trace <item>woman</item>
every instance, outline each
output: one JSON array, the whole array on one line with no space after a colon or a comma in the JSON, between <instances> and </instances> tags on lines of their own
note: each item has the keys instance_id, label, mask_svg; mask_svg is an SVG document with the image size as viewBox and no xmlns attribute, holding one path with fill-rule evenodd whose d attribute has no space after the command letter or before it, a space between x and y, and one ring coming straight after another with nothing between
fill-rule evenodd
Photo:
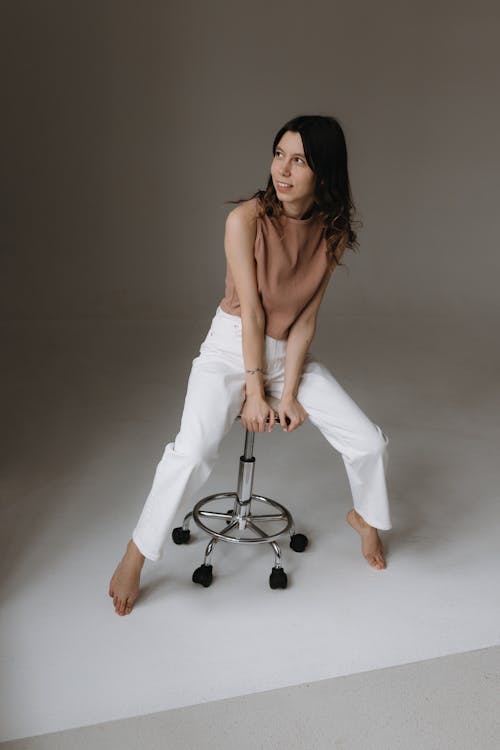
<instances>
[{"instance_id":1,"label":"woman","mask_svg":"<svg viewBox=\"0 0 500 750\"><path fill-rule=\"evenodd\" d=\"M240 202L227 217L225 229L226 279L225 293L190 372L180 430L173 442L168 443L155 474L152 487L124 555L108 586L117 614L129 614L139 593L140 573L145 559L158 560L177 508L184 497L192 497L207 480L218 457L219 445L239 413L245 429L261 432L274 429L275 411L266 401L266 394L280 398L278 412L281 426L290 433L308 418L343 457L355 505L347 514L347 522L361 535L363 556L374 569L386 568L382 544L376 529L391 529L385 476L388 438L362 411L338 383L329 370L308 351L315 333L317 314L328 282L346 247L354 248L358 241L351 225L352 202L347 167L347 152L343 131L335 117L301 116L288 121L274 138L271 171L267 188Z\"/></svg>"}]
</instances>

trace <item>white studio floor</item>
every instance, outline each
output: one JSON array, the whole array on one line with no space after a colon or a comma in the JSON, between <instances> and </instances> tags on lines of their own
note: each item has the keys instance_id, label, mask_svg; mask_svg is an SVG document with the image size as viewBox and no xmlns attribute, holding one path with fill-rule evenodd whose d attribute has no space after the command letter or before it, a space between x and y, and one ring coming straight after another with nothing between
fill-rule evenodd
<instances>
[{"instance_id":1,"label":"white studio floor","mask_svg":"<svg viewBox=\"0 0 500 750\"><path fill-rule=\"evenodd\" d=\"M165 443L176 437L189 369L211 320L198 321L117 321L17 322L2 326L4 352L2 478L1 674L0 742L420 661L499 645L498 552L499 527L500 360L495 320L338 317L331 330L322 318L312 347L343 386L389 437L388 481L393 529L382 533L388 565L385 571L373 571L361 554L359 537L344 521L352 503L342 460L310 422L288 435L279 430L255 438L256 468L254 490L283 502L294 514L297 530L307 534L311 543L302 555L292 551L283 537L282 552L290 587L271 591L268 580L274 558L268 546L217 545L213 554L214 583L206 589L191 582L192 571L202 563L207 538L192 529L192 544L180 547L167 540L163 561L144 563L141 595L130 616L118 617L107 592L111 574L122 555L149 488ZM244 432L237 422L222 445L220 461L200 494L234 489ZM197 498L180 505L175 526Z\"/></svg>"}]
</instances>

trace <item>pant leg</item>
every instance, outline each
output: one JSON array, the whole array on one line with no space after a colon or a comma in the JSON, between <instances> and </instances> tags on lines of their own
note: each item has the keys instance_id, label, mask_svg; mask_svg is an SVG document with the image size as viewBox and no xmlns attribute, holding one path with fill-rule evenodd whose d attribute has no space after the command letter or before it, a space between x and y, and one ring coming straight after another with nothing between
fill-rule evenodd
<instances>
[{"instance_id":1,"label":"pant leg","mask_svg":"<svg viewBox=\"0 0 500 750\"><path fill-rule=\"evenodd\" d=\"M209 478L219 454L219 445L239 413L245 398L245 373L242 365L241 334L229 321L214 318L210 330L200 348L200 354L193 361L188 382L180 428L175 440L167 444L155 473L152 486L132 535L133 540L144 556L155 562L163 556L163 546L176 511L183 499L196 493Z\"/></svg>"},{"instance_id":2,"label":"pant leg","mask_svg":"<svg viewBox=\"0 0 500 750\"><path fill-rule=\"evenodd\" d=\"M379 529L387 530L392 528L385 475L388 459L388 438L379 426L371 421L337 381L327 367L319 361L312 353L308 352L305 359L302 374L297 393L297 399L305 409L311 422L318 428L329 443L341 453L351 489L354 507L367 523ZM269 385L269 393L281 397L284 381L284 373L280 371Z\"/></svg>"}]
</instances>

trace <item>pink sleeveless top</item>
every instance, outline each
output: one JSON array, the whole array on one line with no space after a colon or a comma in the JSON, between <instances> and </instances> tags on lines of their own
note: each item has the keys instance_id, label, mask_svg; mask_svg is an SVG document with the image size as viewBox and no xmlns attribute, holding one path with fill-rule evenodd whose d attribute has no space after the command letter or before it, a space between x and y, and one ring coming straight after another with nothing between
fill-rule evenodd
<instances>
[{"instance_id":1,"label":"pink sleeveless top","mask_svg":"<svg viewBox=\"0 0 500 750\"><path fill-rule=\"evenodd\" d=\"M315 294L329 268L324 228L320 223L317 212L306 219L295 219L282 214L278 219L265 215L261 217L257 216L257 229L254 250L258 291L266 317L265 334L276 339L287 339L290 328L301 312ZM241 311L232 273L226 260L225 294L219 304L223 311L230 314L241 316Z\"/></svg>"}]
</instances>

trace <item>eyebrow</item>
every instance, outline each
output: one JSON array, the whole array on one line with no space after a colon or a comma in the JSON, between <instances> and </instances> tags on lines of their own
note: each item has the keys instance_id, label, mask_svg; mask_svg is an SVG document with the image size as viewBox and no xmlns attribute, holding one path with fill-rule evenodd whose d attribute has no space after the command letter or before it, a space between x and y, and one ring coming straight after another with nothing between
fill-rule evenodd
<instances>
[{"instance_id":1,"label":"eyebrow","mask_svg":"<svg viewBox=\"0 0 500 750\"><path fill-rule=\"evenodd\" d=\"M298 153L296 153L292 155L294 156L298 156L305 160L305 158L304 154ZM285 153L286 153L282 147L281 146L277 146L276 149L276 151L282 151Z\"/></svg>"}]
</instances>

